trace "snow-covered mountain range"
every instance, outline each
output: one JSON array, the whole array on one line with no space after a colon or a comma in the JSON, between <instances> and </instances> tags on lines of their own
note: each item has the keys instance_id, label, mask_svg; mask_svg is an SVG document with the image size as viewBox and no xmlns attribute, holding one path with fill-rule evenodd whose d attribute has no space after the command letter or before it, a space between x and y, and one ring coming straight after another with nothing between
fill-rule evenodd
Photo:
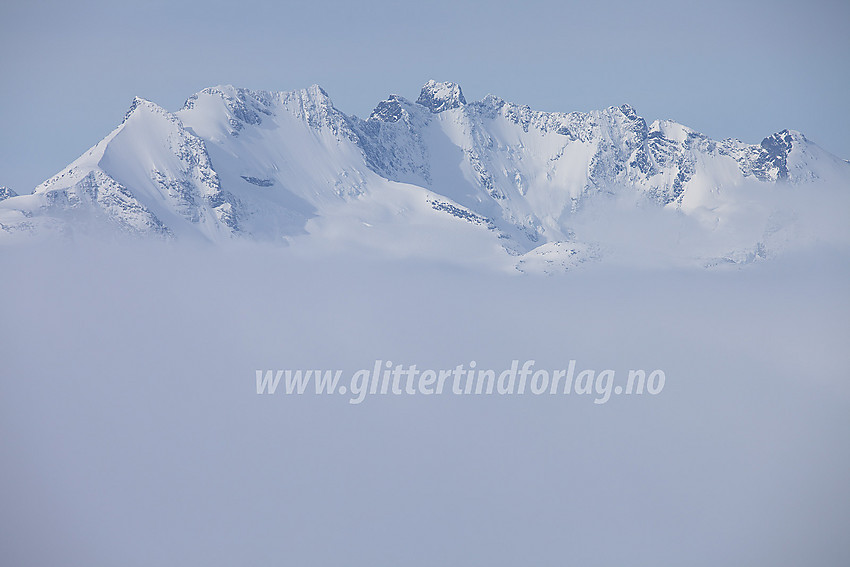
<instances>
[{"instance_id":1,"label":"snow-covered mountain range","mask_svg":"<svg viewBox=\"0 0 850 567\"><path fill-rule=\"evenodd\" d=\"M223 241L246 239L330 248L361 247L380 249L398 255L454 255L526 269L560 270L607 253L605 231L641 232L642 223L698 226L716 241L713 247L687 244L681 254L703 264L746 261L769 254L794 235L787 229L794 214L763 206L757 219L740 211L773 191L805 199L807 188L821 183L850 189L850 164L824 151L799 132L784 130L753 146L731 138L719 142L670 120L645 121L629 104L590 112L541 112L489 95L478 102L467 102L459 85L432 81L426 83L415 103L395 94L380 102L366 120L344 114L319 85L292 92L253 91L229 86L211 87L191 96L174 114L145 99L135 98L121 125L77 160L25 196L0 187L0 243L61 236L128 234L165 239ZM624 201L638 223L634 225L610 211L622 211ZM678 228L660 239L683 241Z\"/></svg>"}]
</instances>

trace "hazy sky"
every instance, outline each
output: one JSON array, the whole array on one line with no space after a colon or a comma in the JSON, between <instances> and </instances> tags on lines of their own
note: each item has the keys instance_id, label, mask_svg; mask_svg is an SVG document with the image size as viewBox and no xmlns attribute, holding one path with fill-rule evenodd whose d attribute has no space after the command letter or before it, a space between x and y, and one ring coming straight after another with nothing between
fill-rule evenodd
<instances>
[{"instance_id":1,"label":"hazy sky","mask_svg":"<svg viewBox=\"0 0 850 567\"><path fill-rule=\"evenodd\" d=\"M226 83L257 89L290 90L318 83L327 90L340 110L363 116L391 92L416 99L420 85L430 78L460 82L469 101L490 93L542 110L588 110L629 101L647 119L672 118L716 138L735 137L753 143L784 127L796 129L838 156L850 159L850 114L845 110L850 84L850 4L840 0L688 3L664 0L638 2L598 1L593 4L530 0L524 2L435 0L409 3L320 0L277 2L243 0L239 2L154 0L144 2L104 1L9 0L0 4L0 182L23 194L73 160L118 125L135 94L176 111L189 95L207 86Z\"/></svg>"}]
</instances>

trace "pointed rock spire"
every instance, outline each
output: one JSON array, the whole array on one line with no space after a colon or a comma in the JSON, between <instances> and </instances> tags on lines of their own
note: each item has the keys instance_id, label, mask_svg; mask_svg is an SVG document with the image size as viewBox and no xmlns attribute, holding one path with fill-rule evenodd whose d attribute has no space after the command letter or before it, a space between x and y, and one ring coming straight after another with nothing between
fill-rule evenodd
<instances>
[{"instance_id":1,"label":"pointed rock spire","mask_svg":"<svg viewBox=\"0 0 850 567\"><path fill-rule=\"evenodd\" d=\"M429 80L423 87L419 97L416 102L421 105L429 108L432 113L439 113L448 110L460 107L466 104L460 85L450 82L437 82L433 80Z\"/></svg>"}]
</instances>

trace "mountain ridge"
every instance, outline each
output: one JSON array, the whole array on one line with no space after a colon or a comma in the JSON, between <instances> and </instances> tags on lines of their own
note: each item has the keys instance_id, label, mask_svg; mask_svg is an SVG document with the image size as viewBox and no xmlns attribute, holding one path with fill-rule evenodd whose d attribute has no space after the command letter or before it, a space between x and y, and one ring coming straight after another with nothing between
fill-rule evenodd
<instances>
[{"instance_id":1,"label":"mountain ridge","mask_svg":"<svg viewBox=\"0 0 850 567\"><path fill-rule=\"evenodd\" d=\"M84 231L91 225L108 226L123 232L167 238L216 241L243 238L291 244L320 233L355 212L362 216L361 225L370 228L388 218L405 217L398 227L432 223L436 212L485 231L508 256L522 256L547 243L547 254L565 247L550 244L571 241L586 251L597 247L576 241L573 225L581 211L605 196L635 197L676 214L713 219L719 225L729 189L744 186L802 185L820 180L848 182L850 166L793 130L783 130L765 138L760 144L746 144L730 137L719 142L676 122L661 119L649 123L627 104L589 112L542 112L491 95L468 103L459 84L428 80L415 103L397 94L379 102L366 120L340 111L319 84L295 91L257 91L225 85L206 88L189 97L176 113L136 96L120 125L65 169L36 187L32 194L19 196L7 189L0 203L0 242L22 235Z\"/></svg>"}]
</instances>

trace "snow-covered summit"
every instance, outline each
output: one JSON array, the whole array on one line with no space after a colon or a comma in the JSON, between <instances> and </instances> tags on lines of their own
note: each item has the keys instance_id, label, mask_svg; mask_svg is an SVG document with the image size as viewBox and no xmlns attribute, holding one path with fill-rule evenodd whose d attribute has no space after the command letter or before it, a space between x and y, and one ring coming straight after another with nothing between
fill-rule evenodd
<instances>
[{"instance_id":1,"label":"snow-covered summit","mask_svg":"<svg viewBox=\"0 0 850 567\"><path fill-rule=\"evenodd\" d=\"M138 96L136 96L125 114L124 121L125 122L138 111L153 113L172 119L172 114L155 103L151 101Z\"/></svg>"},{"instance_id":2,"label":"snow-covered summit","mask_svg":"<svg viewBox=\"0 0 850 567\"><path fill-rule=\"evenodd\" d=\"M5 199L17 196L17 193L10 188L6 186L0 186L0 201Z\"/></svg>"},{"instance_id":3,"label":"snow-covered summit","mask_svg":"<svg viewBox=\"0 0 850 567\"><path fill-rule=\"evenodd\" d=\"M438 82L432 79L424 85L416 102L421 105L426 107L433 113L439 113L448 110L458 108L466 104L460 85L452 82Z\"/></svg>"}]
</instances>

